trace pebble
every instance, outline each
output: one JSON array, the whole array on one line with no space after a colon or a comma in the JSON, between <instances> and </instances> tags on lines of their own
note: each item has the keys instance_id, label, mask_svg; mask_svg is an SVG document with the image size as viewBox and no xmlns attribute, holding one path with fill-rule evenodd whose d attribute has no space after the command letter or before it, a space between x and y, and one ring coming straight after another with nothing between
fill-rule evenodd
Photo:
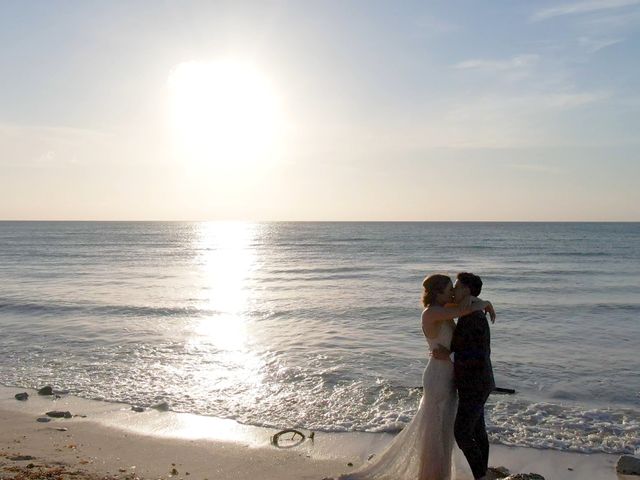
<instances>
[{"instance_id":1,"label":"pebble","mask_svg":"<svg viewBox=\"0 0 640 480\"><path fill-rule=\"evenodd\" d=\"M46 415L50 417L57 418L72 418L72 414L68 411L49 411L51 412L46 412Z\"/></svg>"},{"instance_id":2,"label":"pebble","mask_svg":"<svg viewBox=\"0 0 640 480\"><path fill-rule=\"evenodd\" d=\"M160 402L150 407L153 409L155 409L161 411L168 411L170 407L168 403L166 401L164 402Z\"/></svg>"},{"instance_id":3,"label":"pebble","mask_svg":"<svg viewBox=\"0 0 640 480\"><path fill-rule=\"evenodd\" d=\"M51 418L45 417L40 417L35 421L42 423L50 422L51 420Z\"/></svg>"},{"instance_id":4,"label":"pebble","mask_svg":"<svg viewBox=\"0 0 640 480\"><path fill-rule=\"evenodd\" d=\"M510 472L506 467L502 466L497 466L499 467L489 467L489 472L487 472L492 474L494 478L499 479L504 479L504 478L509 476Z\"/></svg>"},{"instance_id":5,"label":"pebble","mask_svg":"<svg viewBox=\"0 0 640 480\"><path fill-rule=\"evenodd\" d=\"M620 474L629 475L640 475L640 458L628 455L621 455L616 464L616 472Z\"/></svg>"},{"instance_id":6,"label":"pebble","mask_svg":"<svg viewBox=\"0 0 640 480\"><path fill-rule=\"evenodd\" d=\"M27 400L29 396L27 392L22 392L24 393L19 393L15 395L15 399L21 401L25 401Z\"/></svg>"},{"instance_id":7,"label":"pebble","mask_svg":"<svg viewBox=\"0 0 640 480\"><path fill-rule=\"evenodd\" d=\"M53 390L52 386L48 385L48 386L43 387L37 391L38 395L43 395L48 396L53 395Z\"/></svg>"}]
</instances>

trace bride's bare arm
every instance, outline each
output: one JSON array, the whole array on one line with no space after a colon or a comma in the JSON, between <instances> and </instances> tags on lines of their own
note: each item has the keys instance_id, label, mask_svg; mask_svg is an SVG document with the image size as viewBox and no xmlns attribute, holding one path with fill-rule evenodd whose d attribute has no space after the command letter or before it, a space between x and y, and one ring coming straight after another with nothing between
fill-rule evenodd
<instances>
[{"instance_id":1,"label":"bride's bare arm","mask_svg":"<svg viewBox=\"0 0 640 480\"><path fill-rule=\"evenodd\" d=\"M494 308L491 302L487 301L486 302L481 299L478 297L470 297L472 302L484 302L486 305L484 309L484 312L489 314L492 323L495 323L496 317L496 313ZM446 304L445 307L448 306L456 306L456 304Z\"/></svg>"},{"instance_id":2,"label":"bride's bare arm","mask_svg":"<svg viewBox=\"0 0 640 480\"><path fill-rule=\"evenodd\" d=\"M436 323L464 316L475 311L483 311L491 305L490 303L473 297L468 297L465 301L457 305L453 304L448 304L444 306L429 306L423 313L422 317L423 323Z\"/></svg>"}]
</instances>

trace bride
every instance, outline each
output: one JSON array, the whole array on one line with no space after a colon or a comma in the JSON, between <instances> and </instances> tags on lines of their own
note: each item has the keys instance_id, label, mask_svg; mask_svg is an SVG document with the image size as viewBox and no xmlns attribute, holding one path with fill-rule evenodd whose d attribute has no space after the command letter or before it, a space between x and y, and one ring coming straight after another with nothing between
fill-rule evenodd
<instances>
[{"instance_id":1,"label":"bride","mask_svg":"<svg viewBox=\"0 0 640 480\"><path fill-rule=\"evenodd\" d=\"M438 360L431 356L422 376L423 395L417 412L410 422L390 443L382 452L355 472L340 476L338 480L447 480L451 478L452 453L454 438L454 423L457 405L457 398L453 380L453 364L449 361ZM446 275L435 274L426 278L423 282L422 302L424 307L422 314L422 329L431 352L440 345L449 349L455 325L454 318L461 317L475 311L492 310L491 303L470 297L465 303L457 305L450 304L453 298L453 287L451 279Z\"/></svg>"}]
</instances>

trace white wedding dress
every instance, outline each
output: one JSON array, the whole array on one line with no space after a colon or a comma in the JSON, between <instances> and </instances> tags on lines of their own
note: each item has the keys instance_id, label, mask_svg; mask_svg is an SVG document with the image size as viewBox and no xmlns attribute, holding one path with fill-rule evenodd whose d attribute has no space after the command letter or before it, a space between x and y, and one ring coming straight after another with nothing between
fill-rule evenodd
<instances>
[{"instance_id":1,"label":"white wedding dress","mask_svg":"<svg viewBox=\"0 0 640 480\"><path fill-rule=\"evenodd\" d=\"M423 395L417 412L410 422L383 450L357 471L340 476L338 480L450 480L452 473L452 453L454 442L453 429L457 406L457 396L453 381L453 366L451 362L430 358L423 374ZM435 349L439 343L450 348L453 331L453 327L450 322L443 322L437 337L427 340L430 349Z\"/></svg>"}]
</instances>

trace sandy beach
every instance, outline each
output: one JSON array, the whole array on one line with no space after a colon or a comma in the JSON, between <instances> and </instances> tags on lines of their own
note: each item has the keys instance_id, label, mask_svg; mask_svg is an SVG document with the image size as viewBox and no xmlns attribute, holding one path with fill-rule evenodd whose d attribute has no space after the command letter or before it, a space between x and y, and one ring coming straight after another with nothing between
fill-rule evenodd
<instances>
[{"instance_id":1,"label":"sandy beach","mask_svg":"<svg viewBox=\"0 0 640 480\"><path fill-rule=\"evenodd\" d=\"M304 452L271 448L253 448L240 442L204 440L192 440L134 433L126 429L110 427L92 420L77 418L38 423L32 415L4 409L0 411L0 420L3 426L0 441L0 463L2 467L1 478L13 478L10 467L32 465L54 467L62 466L69 472L82 471L88 476L123 478L166 478L201 479L245 478L286 479L291 478L312 479L340 471L340 461L310 458ZM10 460L21 456L28 459L23 461Z\"/></svg>"},{"instance_id":2,"label":"sandy beach","mask_svg":"<svg viewBox=\"0 0 640 480\"><path fill-rule=\"evenodd\" d=\"M315 438L291 448L277 448L269 442L276 430L241 425L233 421L151 409L140 413L132 411L130 405L80 399L74 396L48 397L38 396L35 391L2 387L0 406L0 478L76 478L80 475L89 478L148 478L208 480L219 479L320 479L344 473L358 466L373 452L379 451L391 439L391 435L369 434L327 434L316 431ZM620 479L613 470L617 455L594 454L590 455L492 445L491 466L506 466L512 473L536 472L548 479L563 480L588 478L594 480ZM458 450L455 454L456 480L469 479L470 475ZM36 420L52 410L71 412L72 418L58 418L42 423ZM14 394L27 391L31 397L25 402L14 400Z\"/></svg>"}]
</instances>

